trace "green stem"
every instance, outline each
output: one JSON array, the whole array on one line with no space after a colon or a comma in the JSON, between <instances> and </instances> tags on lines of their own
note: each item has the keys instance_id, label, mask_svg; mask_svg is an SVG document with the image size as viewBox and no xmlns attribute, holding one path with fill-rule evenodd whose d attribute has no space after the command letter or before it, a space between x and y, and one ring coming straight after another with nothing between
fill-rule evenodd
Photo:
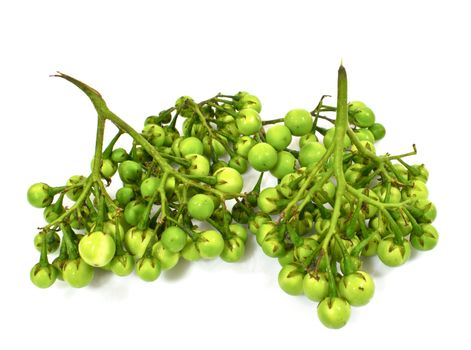
<instances>
[{"instance_id":1,"label":"green stem","mask_svg":"<svg viewBox=\"0 0 471 350\"><path fill-rule=\"evenodd\" d=\"M42 231L46 231L53 227L57 227L67 219L75 210L79 210L84 202L89 196L91 191L93 182L91 174L87 179L84 187L79 197L72 207L67 210L55 220L43 227Z\"/></svg>"},{"instance_id":2,"label":"green stem","mask_svg":"<svg viewBox=\"0 0 471 350\"><path fill-rule=\"evenodd\" d=\"M329 147L324 155L314 167L305 180L303 184L299 189L296 195L290 202L283 211L281 215L285 217L290 215L291 210L301 198L304 198L305 192L310 185L314 178L330 156L333 152L334 148L334 142Z\"/></svg>"},{"instance_id":3,"label":"green stem","mask_svg":"<svg viewBox=\"0 0 471 350\"><path fill-rule=\"evenodd\" d=\"M267 125L280 123L284 122L284 118L277 118L279 119L267 120L262 121L262 125Z\"/></svg>"},{"instance_id":4,"label":"green stem","mask_svg":"<svg viewBox=\"0 0 471 350\"><path fill-rule=\"evenodd\" d=\"M331 176L333 172L332 168L324 174L319 181L317 181L313 187L309 190L303 201L298 207L298 212L301 212L303 209L309 202L313 197L315 193L319 191L324 184Z\"/></svg>"},{"instance_id":5,"label":"green stem","mask_svg":"<svg viewBox=\"0 0 471 350\"><path fill-rule=\"evenodd\" d=\"M116 143L119 139L120 137L123 133L120 129L118 132L113 138L103 152L103 156L102 154L103 159L108 159L110 158L113 151L113 149Z\"/></svg>"},{"instance_id":6,"label":"green stem","mask_svg":"<svg viewBox=\"0 0 471 350\"><path fill-rule=\"evenodd\" d=\"M397 203L385 203L375 200L368 196L364 194L359 190L356 189L350 185L346 184L348 193L349 192L358 198L367 203L375 206L380 209L389 208L402 207L407 204L411 201L410 199Z\"/></svg>"},{"instance_id":7,"label":"green stem","mask_svg":"<svg viewBox=\"0 0 471 350\"><path fill-rule=\"evenodd\" d=\"M229 197L234 194L225 195L226 194L212 187L191 180L171 167L154 146L153 146L139 133L128 124L111 111L107 106L106 103L98 92L89 86L65 74L59 73L55 76L67 80L75 85L79 88L89 97L95 108L99 116L109 120L121 130L129 134L133 138L135 142L143 147L145 151L151 155L154 160L161 168L182 182L199 189L216 195L223 198Z\"/></svg>"},{"instance_id":8,"label":"green stem","mask_svg":"<svg viewBox=\"0 0 471 350\"><path fill-rule=\"evenodd\" d=\"M74 238L75 234L72 229L69 225L62 224L61 229L63 233L63 238L67 248L67 253L68 257L70 260L74 260L78 258L79 256L77 245Z\"/></svg>"},{"instance_id":9,"label":"green stem","mask_svg":"<svg viewBox=\"0 0 471 350\"><path fill-rule=\"evenodd\" d=\"M116 254L117 256L121 256L125 254L125 249L124 251L123 243L121 237L121 232L122 227L120 223L119 217L117 214L115 217L115 236Z\"/></svg>"},{"instance_id":10,"label":"green stem","mask_svg":"<svg viewBox=\"0 0 471 350\"><path fill-rule=\"evenodd\" d=\"M331 263L330 257L328 255L326 250L321 250L321 252L324 251L327 259L327 269L328 279L329 293L328 291L329 297L336 297L338 296L336 280L335 277L336 277L333 271L335 270L335 273L337 273L337 270L335 262Z\"/></svg>"},{"instance_id":11,"label":"green stem","mask_svg":"<svg viewBox=\"0 0 471 350\"><path fill-rule=\"evenodd\" d=\"M359 139L352 129L348 126L348 118L347 121L346 130L351 141L357 148L357 149L360 154L369 158L375 162L380 163L382 162L382 158L378 156L374 153L369 150L365 147L364 146ZM347 113L347 119L348 117L348 111ZM337 128L337 124L338 120L336 123Z\"/></svg>"},{"instance_id":12,"label":"green stem","mask_svg":"<svg viewBox=\"0 0 471 350\"><path fill-rule=\"evenodd\" d=\"M403 234L401 229L389 212L384 208L382 208L381 211L388 221L390 227L394 235L394 240L396 244L403 244Z\"/></svg>"},{"instance_id":13,"label":"green stem","mask_svg":"<svg viewBox=\"0 0 471 350\"><path fill-rule=\"evenodd\" d=\"M227 238L227 231L220 225L212 219L210 218L209 217L206 221L217 230L220 232L224 239L225 241Z\"/></svg>"},{"instance_id":14,"label":"green stem","mask_svg":"<svg viewBox=\"0 0 471 350\"><path fill-rule=\"evenodd\" d=\"M168 172L164 172L164 173L162 177L160 185L159 183L158 191L160 195L161 203L161 213L160 222L164 222L164 221L168 214L167 199L165 191L165 187L167 180L168 176Z\"/></svg>"},{"instance_id":15,"label":"green stem","mask_svg":"<svg viewBox=\"0 0 471 350\"><path fill-rule=\"evenodd\" d=\"M348 126L348 116L347 87L348 89L346 69L341 65L338 72L338 85L337 108L334 139L334 153L333 158L334 175L337 181L336 198L332 214L330 226L327 234L322 243L322 247L326 254L329 242L336 229L336 225L339 217L344 193L346 186L346 181L344 176L343 167L344 140Z\"/></svg>"},{"instance_id":16,"label":"green stem","mask_svg":"<svg viewBox=\"0 0 471 350\"><path fill-rule=\"evenodd\" d=\"M49 266L49 264L47 254L47 234L45 234L41 246L40 258L39 263L41 267L45 267Z\"/></svg>"},{"instance_id":17,"label":"green stem","mask_svg":"<svg viewBox=\"0 0 471 350\"><path fill-rule=\"evenodd\" d=\"M177 157L169 154L161 153L160 153L162 157L182 166L186 168L188 168L190 165L191 167L191 161L188 160L181 157Z\"/></svg>"}]
</instances>

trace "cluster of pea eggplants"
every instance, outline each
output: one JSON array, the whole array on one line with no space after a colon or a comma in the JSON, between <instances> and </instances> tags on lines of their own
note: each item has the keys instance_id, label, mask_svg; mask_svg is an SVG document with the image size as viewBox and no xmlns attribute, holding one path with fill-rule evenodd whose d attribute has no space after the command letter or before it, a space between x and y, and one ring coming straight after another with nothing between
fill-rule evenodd
<instances>
[{"instance_id":1,"label":"cluster of pea eggplants","mask_svg":"<svg viewBox=\"0 0 471 350\"><path fill-rule=\"evenodd\" d=\"M377 255L386 266L400 266L409 259L412 247L418 250L429 250L436 246L439 234L431 224L436 216L436 207L429 201L426 183L429 174L424 165L406 163L403 158L415 154L415 150L398 156L377 155L374 144L385 136L385 130L369 107L358 101L347 103L346 72L340 67L337 107L326 105L323 97L313 111L291 109L284 118L262 121L260 100L255 96L242 91L234 95L219 95L198 103L186 96L180 97L172 107L146 119L141 133L136 131L109 110L97 91L67 75L58 75L79 87L91 100L98 112L97 145L90 176L71 176L63 186L51 187L44 183L36 183L28 189L28 200L34 207L43 208L46 224L35 237L34 244L41 254L30 275L32 282L40 288L50 287L58 278L79 289L92 281L96 267L126 277L134 271L143 281L155 281L163 270L172 269L181 258L190 261L219 258L229 262L239 261L244 255L248 227L267 256L277 258L281 266L278 281L282 290L291 295L304 295L318 303L318 317L325 326L338 329L346 324L350 316L350 306L366 305L374 294L374 280L362 267L362 259ZM249 166L261 173L254 188L242 194L243 176ZM112 122L119 130L107 147L103 148L103 132L106 120ZM129 134L134 141L127 150L116 145L122 134ZM263 176L272 176L277 179L277 186L261 188ZM123 185L111 196L106 185L119 179ZM58 254L50 264L47 256L58 250ZM176 127L178 118L183 119L181 130ZM336 113L336 118L329 117L329 113Z\"/></svg>"}]
</instances>

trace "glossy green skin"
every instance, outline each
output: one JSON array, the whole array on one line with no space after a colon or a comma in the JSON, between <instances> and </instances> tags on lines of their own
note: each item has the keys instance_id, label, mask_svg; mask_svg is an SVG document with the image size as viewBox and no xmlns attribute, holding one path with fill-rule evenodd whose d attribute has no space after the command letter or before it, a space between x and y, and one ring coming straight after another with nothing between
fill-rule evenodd
<instances>
[{"instance_id":1,"label":"glossy green skin","mask_svg":"<svg viewBox=\"0 0 471 350\"><path fill-rule=\"evenodd\" d=\"M428 195L428 190L426 185L423 181L417 180L413 180L411 186L412 187L407 187L404 191L403 189L402 196L403 200L405 200L409 198L418 199L427 199Z\"/></svg>"},{"instance_id":2,"label":"glossy green skin","mask_svg":"<svg viewBox=\"0 0 471 350\"><path fill-rule=\"evenodd\" d=\"M253 168L260 172L270 170L276 165L277 161L277 152L272 146L267 143L262 143L257 144L251 148L249 152L248 157L249 162Z\"/></svg>"},{"instance_id":3,"label":"glossy green skin","mask_svg":"<svg viewBox=\"0 0 471 350\"><path fill-rule=\"evenodd\" d=\"M229 227L229 231L235 236L241 239L244 243L246 242L248 237L247 230L242 225L238 224L230 224Z\"/></svg>"},{"instance_id":4,"label":"glossy green skin","mask_svg":"<svg viewBox=\"0 0 471 350\"><path fill-rule=\"evenodd\" d=\"M180 255L179 253L174 253L169 250L163 245L161 241L160 241L156 243L155 243L152 248L152 255L159 260L162 270L168 270L172 268L178 263Z\"/></svg>"},{"instance_id":5,"label":"glossy green skin","mask_svg":"<svg viewBox=\"0 0 471 350\"><path fill-rule=\"evenodd\" d=\"M212 164L211 166L211 170L210 170L213 174L217 171L222 168L229 167L227 162L226 162L222 160L218 160L218 161Z\"/></svg>"},{"instance_id":6,"label":"glossy green skin","mask_svg":"<svg viewBox=\"0 0 471 350\"><path fill-rule=\"evenodd\" d=\"M141 164L135 161L130 160L126 160L119 165L118 170L119 175L121 180L125 183L135 183L141 180L142 174L142 168Z\"/></svg>"},{"instance_id":7,"label":"glossy green skin","mask_svg":"<svg viewBox=\"0 0 471 350\"><path fill-rule=\"evenodd\" d=\"M57 279L62 280L63 280L62 273L63 267L67 259L63 259L59 257L58 257L53 260L51 265L52 265L56 268L57 274Z\"/></svg>"},{"instance_id":8,"label":"glossy green skin","mask_svg":"<svg viewBox=\"0 0 471 350\"><path fill-rule=\"evenodd\" d=\"M71 286L75 288L81 288L87 286L93 279L94 275L94 271L93 267L87 264L80 258L73 260L69 260L64 263L62 270L62 276L65 282L66 282Z\"/></svg>"},{"instance_id":9,"label":"glossy green skin","mask_svg":"<svg viewBox=\"0 0 471 350\"><path fill-rule=\"evenodd\" d=\"M53 200L53 196L50 195L50 188L48 184L42 183L36 183L31 186L28 190L27 195L28 202L34 207L39 208L44 208L50 205Z\"/></svg>"},{"instance_id":10,"label":"glossy green skin","mask_svg":"<svg viewBox=\"0 0 471 350\"><path fill-rule=\"evenodd\" d=\"M250 149L256 144L255 140L248 136L243 136L239 138L234 146L234 148L237 154L242 156L247 159Z\"/></svg>"},{"instance_id":11,"label":"glossy green skin","mask_svg":"<svg viewBox=\"0 0 471 350\"><path fill-rule=\"evenodd\" d=\"M274 167L270 171L272 175L279 179L281 179L289 173L293 173L296 169L296 159L294 155L289 152L285 151L279 151L277 157L277 161Z\"/></svg>"},{"instance_id":12,"label":"glossy green skin","mask_svg":"<svg viewBox=\"0 0 471 350\"><path fill-rule=\"evenodd\" d=\"M44 239L47 239L47 251L48 253L52 253L56 251L59 247L60 243L60 236L55 232L49 232L46 236L46 232L39 232L34 238L34 244L36 249L41 252Z\"/></svg>"},{"instance_id":13,"label":"glossy green skin","mask_svg":"<svg viewBox=\"0 0 471 350\"><path fill-rule=\"evenodd\" d=\"M148 124L144 126L142 133L142 135L155 147L160 147L164 145L165 141L165 135L166 137L165 131L162 127L156 124Z\"/></svg>"},{"instance_id":14,"label":"glossy green skin","mask_svg":"<svg viewBox=\"0 0 471 350\"><path fill-rule=\"evenodd\" d=\"M317 136L313 133L309 133L304 135L299 139L299 147L301 148L312 142L318 142L318 140Z\"/></svg>"},{"instance_id":15,"label":"glossy green skin","mask_svg":"<svg viewBox=\"0 0 471 350\"><path fill-rule=\"evenodd\" d=\"M262 121L257 111L253 109L248 108L240 110L239 115L236 119L236 123L237 127L241 134L247 136L252 135L260 131L262 127Z\"/></svg>"},{"instance_id":16,"label":"glossy green skin","mask_svg":"<svg viewBox=\"0 0 471 350\"><path fill-rule=\"evenodd\" d=\"M238 261L244 256L245 252L245 244L243 240L241 238L237 237L233 237L226 241L225 242L224 248L220 255L221 259L227 262L236 262Z\"/></svg>"},{"instance_id":17,"label":"glossy green skin","mask_svg":"<svg viewBox=\"0 0 471 350\"><path fill-rule=\"evenodd\" d=\"M33 284L39 288L43 289L48 288L53 285L57 278L58 274L57 268L53 265L50 265L42 267L39 262L30 270L30 279Z\"/></svg>"},{"instance_id":18,"label":"glossy green skin","mask_svg":"<svg viewBox=\"0 0 471 350\"><path fill-rule=\"evenodd\" d=\"M117 166L115 165L111 159L103 159L102 162L101 169L101 173L104 178L109 179L115 174L117 170Z\"/></svg>"},{"instance_id":19,"label":"glossy green skin","mask_svg":"<svg viewBox=\"0 0 471 350\"><path fill-rule=\"evenodd\" d=\"M374 282L369 274L363 271L356 271L356 272L342 277L341 281L340 279L338 290L340 295L347 300L350 305L355 306L362 306L368 304L374 294L375 288Z\"/></svg>"},{"instance_id":20,"label":"glossy green skin","mask_svg":"<svg viewBox=\"0 0 471 350\"><path fill-rule=\"evenodd\" d=\"M189 237L188 236L187 242L185 246L181 252L181 255L185 260L190 261L196 261L200 259L201 257L194 241Z\"/></svg>"},{"instance_id":21,"label":"glossy green skin","mask_svg":"<svg viewBox=\"0 0 471 350\"><path fill-rule=\"evenodd\" d=\"M158 189L159 185L160 185L161 179L157 177L152 176L150 177L141 182L140 189L141 194L144 199L144 200L149 201L153 196Z\"/></svg>"},{"instance_id":22,"label":"glossy green skin","mask_svg":"<svg viewBox=\"0 0 471 350\"><path fill-rule=\"evenodd\" d=\"M254 110L259 113L261 112L262 106L260 100L255 95L247 94L243 96L242 96L238 104L239 105L241 110L249 108Z\"/></svg>"},{"instance_id":23,"label":"glossy green skin","mask_svg":"<svg viewBox=\"0 0 471 350\"><path fill-rule=\"evenodd\" d=\"M126 150L122 148L116 148L118 149L114 149L111 155L111 159L114 163L118 164L123 162L128 159L129 156Z\"/></svg>"},{"instance_id":24,"label":"glossy green skin","mask_svg":"<svg viewBox=\"0 0 471 350\"><path fill-rule=\"evenodd\" d=\"M423 230L423 234L419 236L419 235L412 233L410 239L411 245L416 249L422 251L427 251L433 249L437 245L438 241L439 235L435 227L429 224L420 224Z\"/></svg>"},{"instance_id":25,"label":"glossy green skin","mask_svg":"<svg viewBox=\"0 0 471 350\"><path fill-rule=\"evenodd\" d=\"M208 230L201 233L196 242L196 247L199 251L200 255L203 259L212 259L218 257L222 252L224 248L224 241L220 233L216 231L212 230Z\"/></svg>"},{"instance_id":26,"label":"glossy green skin","mask_svg":"<svg viewBox=\"0 0 471 350\"><path fill-rule=\"evenodd\" d=\"M125 232L124 228L120 222L118 222L118 226L117 227L113 218L113 221L110 220L103 223L102 231L106 234L109 235L116 241L116 233L118 233L121 240L123 240ZM91 232L95 231L95 226L97 225L93 225L90 230Z\"/></svg>"},{"instance_id":27,"label":"glossy green skin","mask_svg":"<svg viewBox=\"0 0 471 350\"><path fill-rule=\"evenodd\" d=\"M251 220L249 222L249 230L255 235L257 235L259 230L262 225L267 223L271 221L271 219L267 214L261 213L257 213L255 217Z\"/></svg>"},{"instance_id":28,"label":"glossy green skin","mask_svg":"<svg viewBox=\"0 0 471 350\"><path fill-rule=\"evenodd\" d=\"M188 138L183 138L179 144L179 149L181 156L185 157L186 156L190 154L198 154L203 155L204 153L204 149L203 144L201 140L195 137L186 137Z\"/></svg>"},{"instance_id":29,"label":"glossy green skin","mask_svg":"<svg viewBox=\"0 0 471 350\"><path fill-rule=\"evenodd\" d=\"M281 197L279 193L276 189L277 188L268 187L261 191L257 199L257 204L261 211L267 214L275 213L278 210L277 201L281 199Z\"/></svg>"},{"instance_id":30,"label":"glossy green skin","mask_svg":"<svg viewBox=\"0 0 471 350\"><path fill-rule=\"evenodd\" d=\"M385 137L386 131L385 127L381 124L380 123L376 123L369 127L369 129L372 133L373 134L376 141L378 141Z\"/></svg>"},{"instance_id":31,"label":"glossy green skin","mask_svg":"<svg viewBox=\"0 0 471 350\"><path fill-rule=\"evenodd\" d=\"M284 255L286 251L285 246L280 240L277 236L276 232L275 234L271 234L266 236L261 245L261 247L263 251L267 256L271 257L276 258L280 257Z\"/></svg>"},{"instance_id":32,"label":"glossy green skin","mask_svg":"<svg viewBox=\"0 0 471 350\"><path fill-rule=\"evenodd\" d=\"M266 136L266 141L278 151L282 151L289 146L292 140L292 136L291 132L287 126L281 124L273 126L267 131Z\"/></svg>"},{"instance_id":33,"label":"glossy green skin","mask_svg":"<svg viewBox=\"0 0 471 350\"><path fill-rule=\"evenodd\" d=\"M154 232L150 229L141 230L136 227L132 227L125 233L124 240L126 250L136 257L139 258L143 256L149 243L154 235Z\"/></svg>"},{"instance_id":34,"label":"glossy green skin","mask_svg":"<svg viewBox=\"0 0 471 350\"><path fill-rule=\"evenodd\" d=\"M375 138L373 134L369 129L365 128L359 128L355 133L357 137L360 141L368 141L372 143L376 142L375 141Z\"/></svg>"},{"instance_id":35,"label":"glossy green skin","mask_svg":"<svg viewBox=\"0 0 471 350\"><path fill-rule=\"evenodd\" d=\"M282 267L292 263L295 261L294 252L292 249L284 252L286 253L285 254L277 258L279 263Z\"/></svg>"},{"instance_id":36,"label":"glossy green skin","mask_svg":"<svg viewBox=\"0 0 471 350\"><path fill-rule=\"evenodd\" d=\"M111 235L106 234L100 231L96 231L86 235L80 241L78 247L81 258L89 265L96 267L101 267L107 265L111 261L114 256L116 249L115 242Z\"/></svg>"},{"instance_id":37,"label":"glossy green skin","mask_svg":"<svg viewBox=\"0 0 471 350\"><path fill-rule=\"evenodd\" d=\"M214 203L211 197L207 195L203 194L197 194L190 198L187 205L188 207L188 212L190 216L198 220L202 221L206 220L213 214L214 210Z\"/></svg>"},{"instance_id":38,"label":"glossy green skin","mask_svg":"<svg viewBox=\"0 0 471 350\"><path fill-rule=\"evenodd\" d=\"M136 200L128 203L125 208L124 213L124 217L126 221L129 225L136 226L142 219L144 214L146 210L146 204L142 202Z\"/></svg>"},{"instance_id":39,"label":"glossy green skin","mask_svg":"<svg viewBox=\"0 0 471 350\"><path fill-rule=\"evenodd\" d=\"M117 190L116 195L116 199L120 206L120 207L124 207L135 198L135 194L134 190L130 187L125 186Z\"/></svg>"},{"instance_id":40,"label":"glossy green skin","mask_svg":"<svg viewBox=\"0 0 471 350\"><path fill-rule=\"evenodd\" d=\"M432 223L435 219L437 215L437 210L435 206L432 202L427 199L420 199L413 205L417 208L423 211L423 213L420 217L416 218L419 223Z\"/></svg>"},{"instance_id":41,"label":"glossy green skin","mask_svg":"<svg viewBox=\"0 0 471 350\"><path fill-rule=\"evenodd\" d=\"M326 148L321 143L317 142L311 142L306 145L300 149L298 158L300 163L302 167L307 167L316 163L323 157L326 152Z\"/></svg>"},{"instance_id":42,"label":"glossy green skin","mask_svg":"<svg viewBox=\"0 0 471 350\"><path fill-rule=\"evenodd\" d=\"M337 297L327 297L321 301L318 305L317 310L318 317L322 324L328 328L337 329L341 328L346 325L350 317L350 305L345 299Z\"/></svg>"},{"instance_id":43,"label":"glossy green skin","mask_svg":"<svg viewBox=\"0 0 471 350\"><path fill-rule=\"evenodd\" d=\"M362 107L357 109L352 113L351 114L349 110L349 115L351 118L354 124L360 127L364 127L365 128L373 126L375 122L375 116L373 112L369 107L365 106Z\"/></svg>"},{"instance_id":44,"label":"glossy green skin","mask_svg":"<svg viewBox=\"0 0 471 350\"><path fill-rule=\"evenodd\" d=\"M287 265L283 266L278 275L278 283L282 290L288 294L293 295L303 295L303 282L304 274L302 270L297 266L292 264Z\"/></svg>"},{"instance_id":45,"label":"glossy green skin","mask_svg":"<svg viewBox=\"0 0 471 350\"><path fill-rule=\"evenodd\" d=\"M190 166L186 169L187 173L191 175L205 176L209 175L210 169L210 164L208 159L204 156L197 154L190 154L184 157L191 162Z\"/></svg>"},{"instance_id":46,"label":"glossy green skin","mask_svg":"<svg viewBox=\"0 0 471 350\"><path fill-rule=\"evenodd\" d=\"M248 161L243 157L239 155L234 155L230 160L228 166L236 170L241 174L244 174L248 169Z\"/></svg>"},{"instance_id":47,"label":"glossy green skin","mask_svg":"<svg viewBox=\"0 0 471 350\"><path fill-rule=\"evenodd\" d=\"M380 260L386 265L392 267L396 267L402 265L410 258L411 252L411 248L410 243L406 240L404 240L403 245L398 245L394 242L392 237L385 237L379 244L377 250L377 254Z\"/></svg>"},{"instance_id":48,"label":"glossy green skin","mask_svg":"<svg viewBox=\"0 0 471 350\"><path fill-rule=\"evenodd\" d=\"M185 246L187 242L187 234L180 228L176 226L171 226L166 228L163 232L161 237L161 241L164 247L173 253L177 253L181 251Z\"/></svg>"},{"instance_id":49,"label":"glossy green skin","mask_svg":"<svg viewBox=\"0 0 471 350\"><path fill-rule=\"evenodd\" d=\"M182 157L181 153L180 152L180 144L183 139L183 137L177 137L173 142L171 146L171 150L172 150L174 156L181 157Z\"/></svg>"},{"instance_id":50,"label":"glossy green skin","mask_svg":"<svg viewBox=\"0 0 471 350\"><path fill-rule=\"evenodd\" d=\"M302 109L293 109L288 112L284 118L284 123L289 129L294 136L302 136L307 134L311 131L313 124L312 116L309 111Z\"/></svg>"},{"instance_id":51,"label":"glossy green skin","mask_svg":"<svg viewBox=\"0 0 471 350\"><path fill-rule=\"evenodd\" d=\"M261 246L266 237L272 233L276 232L277 228L276 224L272 221L270 221L266 223L261 225L256 234L257 243Z\"/></svg>"},{"instance_id":52,"label":"glossy green skin","mask_svg":"<svg viewBox=\"0 0 471 350\"><path fill-rule=\"evenodd\" d=\"M364 102L360 101L352 101L348 103L348 110L349 114L353 114L357 112L361 109L367 106L366 105Z\"/></svg>"},{"instance_id":53,"label":"glossy green skin","mask_svg":"<svg viewBox=\"0 0 471 350\"><path fill-rule=\"evenodd\" d=\"M222 167L213 174L216 178L217 183L214 187L219 190L223 192L231 194L240 193L243 187L243 181L242 177L238 171L232 168L228 167Z\"/></svg>"},{"instance_id":54,"label":"glossy green skin","mask_svg":"<svg viewBox=\"0 0 471 350\"><path fill-rule=\"evenodd\" d=\"M155 281L159 277L161 272L161 268L159 260L153 257L149 258L143 258L139 259L136 263L136 273L143 281L150 282Z\"/></svg>"},{"instance_id":55,"label":"glossy green skin","mask_svg":"<svg viewBox=\"0 0 471 350\"><path fill-rule=\"evenodd\" d=\"M135 265L133 256L127 253L126 254L119 256L115 256L110 262L108 266L113 273L121 277L124 277L129 275L133 272Z\"/></svg>"},{"instance_id":56,"label":"glossy green skin","mask_svg":"<svg viewBox=\"0 0 471 350\"><path fill-rule=\"evenodd\" d=\"M374 237L372 237L368 244L364 247L362 251L362 255L367 257L374 256L377 254L377 249L379 244L381 240L381 234L377 232L373 232Z\"/></svg>"},{"instance_id":57,"label":"glossy green skin","mask_svg":"<svg viewBox=\"0 0 471 350\"><path fill-rule=\"evenodd\" d=\"M315 301L320 301L327 297L329 288L328 277L327 273L323 272L320 272L316 274L312 273L308 273L304 276L303 281L303 289L304 293L310 300Z\"/></svg>"},{"instance_id":58,"label":"glossy green skin","mask_svg":"<svg viewBox=\"0 0 471 350\"><path fill-rule=\"evenodd\" d=\"M208 136L203 137L204 155L209 158L210 158L213 150L215 154L217 158L218 158L226 154L226 150L223 145L218 139L211 138ZM227 141L226 138L221 136L223 140Z\"/></svg>"},{"instance_id":59,"label":"glossy green skin","mask_svg":"<svg viewBox=\"0 0 471 350\"><path fill-rule=\"evenodd\" d=\"M327 148L331 145L334 139L335 129L335 127L331 127L324 136L323 141L324 146ZM344 138L344 148L348 148L351 146L351 142L350 138L346 135Z\"/></svg>"}]
</instances>

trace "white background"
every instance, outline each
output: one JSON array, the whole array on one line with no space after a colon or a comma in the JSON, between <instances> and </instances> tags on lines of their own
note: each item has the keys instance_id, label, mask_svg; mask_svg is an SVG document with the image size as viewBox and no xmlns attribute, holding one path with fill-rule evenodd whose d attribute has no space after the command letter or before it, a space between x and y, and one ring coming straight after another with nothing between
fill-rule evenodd
<instances>
[{"instance_id":1,"label":"white background","mask_svg":"<svg viewBox=\"0 0 471 350\"><path fill-rule=\"evenodd\" d=\"M76 349L153 347L158 348L226 349L257 348L287 349L331 347L396 349L400 348L438 346L469 349L469 254L470 244L469 211L469 183L470 71L469 35L471 28L466 1L244 1L128 1L2 1L0 7L0 142L3 159L1 169L1 229L0 349ZM366 265L376 280L377 293L369 305L354 309L348 326L336 331L325 329L317 319L315 304L302 297L286 296L277 285L278 262L264 256L252 240L246 258L238 265L217 261L182 264L153 283L145 283L132 276L124 279L100 274L88 289L74 290L59 282L47 290L39 290L29 282L29 270L38 257L32 243L37 227L43 224L41 211L28 206L25 192L32 182L43 181L59 186L72 174L88 173L93 147L96 119L90 103L79 90L64 81L47 77L59 69L97 87L113 111L139 129L145 117L168 107L183 94L202 100L220 91L230 93L245 89L259 96L264 103L263 118L281 117L290 108L312 108L322 94L335 94L336 72L342 58L349 74L350 98L365 100L387 128L388 136L377 146L381 152L403 153L416 142L419 152L415 162L425 162L431 173L429 182L430 196L440 210L436 225L442 236L437 249L428 253L415 255L407 265L396 269L384 269L376 260Z\"/></svg>"}]
</instances>

